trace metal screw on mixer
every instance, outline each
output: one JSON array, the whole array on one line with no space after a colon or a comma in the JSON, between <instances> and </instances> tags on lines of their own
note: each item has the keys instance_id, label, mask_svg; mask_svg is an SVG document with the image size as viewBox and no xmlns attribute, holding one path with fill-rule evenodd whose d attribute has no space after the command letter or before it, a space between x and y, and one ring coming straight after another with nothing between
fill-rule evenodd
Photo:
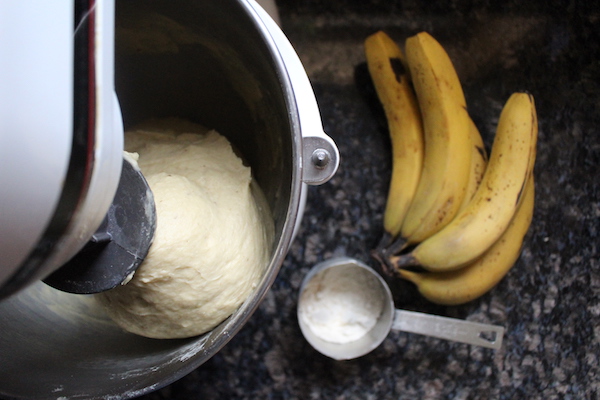
<instances>
[{"instance_id":1,"label":"metal screw on mixer","mask_svg":"<svg viewBox=\"0 0 600 400\"><path fill-rule=\"evenodd\" d=\"M330 163L331 159L331 155L327 150L320 148L315 150L314 150L313 154L312 152L311 160L314 166L319 169L323 169Z\"/></svg>"},{"instance_id":2,"label":"metal screw on mixer","mask_svg":"<svg viewBox=\"0 0 600 400\"><path fill-rule=\"evenodd\" d=\"M332 141L322 133L312 136L305 136L302 138L303 154L303 169L302 180L305 184L312 185L319 185L328 181L335 173L339 164L339 155L337 149Z\"/></svg>"}]
</instances>

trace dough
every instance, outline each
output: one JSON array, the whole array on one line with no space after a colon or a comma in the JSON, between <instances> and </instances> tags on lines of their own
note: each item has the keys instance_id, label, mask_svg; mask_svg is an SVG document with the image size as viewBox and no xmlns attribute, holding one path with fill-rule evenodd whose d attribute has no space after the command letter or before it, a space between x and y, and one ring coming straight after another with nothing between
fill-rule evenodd
<instances>
[{"instance_id":1,"label":"dough","mask_svg":"<svg viewBox=\"0 0 600 400\"><path fill-rule=\"evenodd\" d=\"M145 260L127 284L97 295L112 319L127 331L153 338L181 338L195 336L211 330L234 312L251 293L258 283L269 261L271 243L268 226L251 190L251 172L234 153L229 142L214 130L201 135L194 133L154 132L146 130L137 130L126 133L126 149L139 154L138 163L154 194L157 213L157 226L153 243ZM187 123L178 128L191 128Z\"/></svg>"}]
</instances>

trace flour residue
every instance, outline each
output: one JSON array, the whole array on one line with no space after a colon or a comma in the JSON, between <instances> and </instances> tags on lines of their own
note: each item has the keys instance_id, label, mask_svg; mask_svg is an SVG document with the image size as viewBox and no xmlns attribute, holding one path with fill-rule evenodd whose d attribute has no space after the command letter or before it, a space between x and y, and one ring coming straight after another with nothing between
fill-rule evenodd
<instances>
[{"instance_id":1,"label":"flour residue","mask_svg":"<svg viewBox=\"0 0 600 400\"><path fill-rule=\"evenodd\" d=\"M381 283L368 271L362 268L333 267L319 272L309 281L301 295L299 307L299 316L312 332L323 340L334 343L346 343L358 340L370 331L375 325L384 308L385 297L381 289Z\"/></svg>"}]
</instances>

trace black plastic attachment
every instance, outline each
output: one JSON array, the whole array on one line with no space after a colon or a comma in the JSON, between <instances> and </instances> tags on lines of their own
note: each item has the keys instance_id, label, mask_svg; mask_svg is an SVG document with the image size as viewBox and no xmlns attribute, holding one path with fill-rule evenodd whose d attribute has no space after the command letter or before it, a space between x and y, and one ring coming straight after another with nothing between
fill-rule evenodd
<instances>
[{"instance_id":1,"label":"black plastic attachment","mask_svg":"<svg viewBox=\"0 0 600 400\"><path fill-rule=\"evenodd\" d=\"M103 222L96 232L82 250L63 266L45 279L45 283L57 289L67 292L81 294L97 293L111 289L126 281L135 271L145 258L153 241L156 224L156 213L153 195L142 173L128 161L124 160L120 179L115 197Z\"/></svg>"}]
</instances>

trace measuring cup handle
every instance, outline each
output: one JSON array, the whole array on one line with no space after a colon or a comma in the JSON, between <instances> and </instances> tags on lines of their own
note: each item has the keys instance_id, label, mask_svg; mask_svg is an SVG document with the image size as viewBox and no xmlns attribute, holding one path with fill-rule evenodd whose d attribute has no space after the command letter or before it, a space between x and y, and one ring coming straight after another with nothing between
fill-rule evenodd
<instances>
[{"instance_id":1,"label":"measuring cup handle","mask_svg":"<svg viewBox=\"0 0 600 400\"><path fill-rule=\"evenodd\" d=\"M503 327L444 317L396 309L392 329L407 332L415 333L452 341L470 344L494 349L498 349L501 347L504 331Z\"/></svg>"}]
</instances>

